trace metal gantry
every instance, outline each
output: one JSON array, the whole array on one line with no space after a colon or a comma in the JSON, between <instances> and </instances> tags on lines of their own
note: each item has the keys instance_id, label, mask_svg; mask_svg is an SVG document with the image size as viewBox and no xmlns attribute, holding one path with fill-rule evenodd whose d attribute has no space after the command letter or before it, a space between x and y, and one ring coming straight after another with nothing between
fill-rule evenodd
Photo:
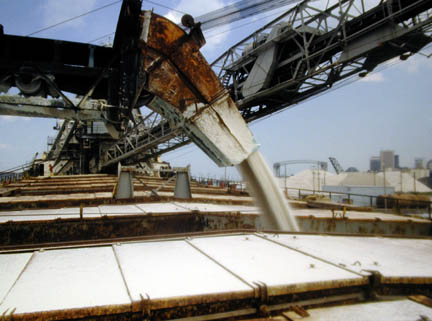
<instances>
[{"instance_id":1,"label":"metal gantry","mask_svg":"<svg viewBox=\"0 0 432 321\"><path fill-rule=\"evenodd\" d=\"M336 0L327 2L319 1L305 1L291 9L235 45L217 59L213 65L221 80L235 98L246 121L252 121L296 104L331 88L337 83L354 75L364 76L378 65L396 57L404 59L417 52L431 41L432 14L430 1L389 1Z\"/></svg>"},{"instance_id":2,"label":"metal gantry","mask_svg":"<svg viewBox=\"0 0 432 321\"><path fill-rule=\"evenodd\" d=\"M334 157L329 157L329 159L332 165L335 170L336 174L343 173L344 171L338 160Z\"/></svg>"},{"instance_id":3,"label":"metal gantry","mask_svg":"<svg viewBox=\"0 0 432 321\"><path fill-rule=\"evenodd\" d=\"M189 139L181 130L178 126L167 120L155 112L151 112L143 117L136 126L132 127L118 140L101 153L101 160L99 164L100 168L98 170L104 169L115 165L120 161L124 164L139 164L147 161L169 151L173 150L173 146L177 148L188 143Z\"/></svg>"},{"instance_id":4,"label":"metal gantry","mask_svg":"<svg viewBox=\"0 0 432 321\"><path fill-rule=\"evenodd\" d=\"M61 157L65 152L66 147L68 146L77 126L78 122L74 120L65 120L62 124L56 137L52 145L47 158L50 159L55 160L54 167L61 161ZM62 164L60 168L55 172L59 173L63 173L65 168L64 165L66 164ZM66 160L69 161L71 157L69 155Z\"/></svg>"},{"instance_id":5,"label":"metal gantry","mask_svg":"<svg viewBox=\"0 0 432 321\"><path fill-rule=\"evenodd\" d=\"M290 107L338 86L355 77L364 77L378 66L395 58L405 60L432 42L432 2L427 0L339 0L319 1L305 0L287 11L226 51L211 66L238 106L243 117L248 123ZM138 164L184 145L190 141L187 136L172 119L165 119L160 115L153 114L141 124L138 118L131 126L134 111L151 100L151 96L143 88L147 76L141 72L136 52L140 26L137 22L141 6L138 0L124 0L117 28L115 40L112 48L63 41L6 35L1 32L0 69L0 91L6 91L11 87L18 87L26 97L11 99L0 95L0 113L6 114L57 117L79 122L72 133L86 149L81 148L80 163L90 163L88 168L80 167L84 172L105 170L120 161L126 164ZM61 130L49 156L57 163L68 156L67 140L63 142L65 133ZM110 135L96 135L83 130L96 121L103 121ZM74 102L63 92L71 92L80 96L78 104ZM23 49L28 47L41 48L36 56ZM29 97L50 95L55 98ZM31 67L24 62L33 61Z\"/></svg>"},{"instance_id":6,"label":"metal gantry","mask_svg":"<svg viewBox=\"0 0 432 321\"><path fill-rule=\"evenodd\" d=\"M251 122L290 107L337 86L350 78L365 76L379 65L395 58L403 60L416 53L432 41L432 2L423 0L413 1L394 1L335 0L326 2L318 1L304 1L286 12L229 49L213 62L212 66L219 78L236 102L245 120ZM175 141L170 150L183 146L186 142L180 141L177 146Z\"/></svg>"}]
</instances>

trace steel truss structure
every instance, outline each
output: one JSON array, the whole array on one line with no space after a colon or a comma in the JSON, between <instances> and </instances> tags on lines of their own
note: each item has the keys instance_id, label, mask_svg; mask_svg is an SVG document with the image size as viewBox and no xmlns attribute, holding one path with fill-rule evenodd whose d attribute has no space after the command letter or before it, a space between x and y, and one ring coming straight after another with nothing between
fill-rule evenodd
<instances>
[{"instance_id":1,"label":"steel truss structure","mask_svg":"<svg viewBox=\"0 0 432 321\"><path fill-rule=\"evenodd\" d=\"M290 160L286 161L283 161L274 163L273 166L274 173L276 177L286 177L286 167L288 165L307 164L311 164L316 166L318 170L320 169L326 171L327 171L328 167L328 163L324 161L314 160ZM280 172L282 167L284 167L285 169L284 173Z\"/></svg>"},{"instance_id":2,"label":"steel truss structure","mask_svg":"<svg viewBox=\"0 0 432 321\"><path fill-rule=\"evenodd\" d=\"M165 119L159 114L155 112L151 112L140 120L136 126L130 128L122 137L103 152L101 160L98 170L114 165L121 161L124 164L137 164L143 167L150 159L189 143L189 139L186 135L176 124Z\"/></svg>"},{"instance_id":3,"label":"steel truss structure","mask_svg":"<svg viewBox=\"0 0 432 321\"><path fill-rule=\"evenodd\" d=\"M69 161L80 162L80 173L106 171L115 167L117 162L142 165L160 155L187 144L190 140L174 119L166 119L152 111L142 116L137 111L153 98L144 90L146 75L140 71L140 54L137 46L140 30L141 1L137 0L123 0L113 48L63 41L6 35L0 29L0 91L6 91L12 86L18 87L23 95L29 97L11 101L7 96L0 96L0 113L12 114L23 112L40 117L58 117L58 113L64 113L66 120L52 146L49 158L55 161L60 174L70 168ZM427 0L339 0L319 1L305 0L281 15L226 51L212 65L221 82L236 102L244 119L251 122L275 113L322 93L355 76L365 76L379 65L398 57L403 60L418 52L432 41L432 2ZM64 92L71 92L80 96L77 101L71 100ZM107 128L101 132L92 130L98 122ZM39 48L35 54L23 48ZM78 144L76 148L69 148L72 141Z\"/></svg>"},{"instance_id":4,"label":"steel truss structure","mask_svg":"<svg viewBox=\"0 0 432 321\"><path fill-rule=\"evenodd\" d=\"M213 62L212 66L222 83L230 92L246 121L251 122L292 106L332 88L339 83L352 77L365 76L379 65L397 57L404 60L417 52L432 41L432 3L425 1L395 1L335 0L326 2L324 7L321 1L304 1L283 14L232 47ZM250 86L253 93L247 94L242 90L251 75L257 80ZM189 142L183 140L177 143L167 136L170 147L168 152ZM265 72L263 76L254 74L254 68ZM268 60L260 63L260 56ZM156 152L159 156L164 150Z\"/></svg>"},{"instance_id":5,"label":"steel truss structure","mask_svg":"<svg viewBox=\"0 0 432 321\"><path fill-rule=\"evenodd\" d=\"M403 59L417 52L431 41L432 5L429 1L407 1L402 0L388 1L338 0L328 2L324 8L321 1L305 1L283 14L231 48L217 59L213 64L225 86L230 89L245 119L252 121L298 103L329 89L338 82L357 74L364 76L378 65L396 57ZM252 75L255 79L248 81Z\"/></svg>"}]
</instances>

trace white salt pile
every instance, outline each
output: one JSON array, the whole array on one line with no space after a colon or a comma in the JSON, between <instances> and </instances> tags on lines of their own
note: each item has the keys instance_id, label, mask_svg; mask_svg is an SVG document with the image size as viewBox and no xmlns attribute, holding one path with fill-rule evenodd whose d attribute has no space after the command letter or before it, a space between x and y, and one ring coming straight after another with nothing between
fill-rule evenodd
<instances>
[{"instance_id":1,"label":"white salt pile","mask_svg":"<svg viewBox=\"0 0 432 321\"><path fill-rule=\"evenodd\" d=\"M385 172L385 179L388 182L390 186L394 187L396 192L418 192L422 193L427 192L432 192L432 189L431 189L413 177L411 174L398 171ZM380 173L376 174L381 177L384 177L384 173Z\"/></svg>"},{"instance_id":2,"label":"white salt pile","mask_svg":"<svg viewBox=\"0 0 432 321\"><path fill-rule=\"evenodd\" d=\"M298 188L312 190L319 190L323 185L327 185L331 179L334 184L335 179L342 179L337 175L326 171L320 170L314 170L308 169L286 178L279 178L279 184L281 188Z\"/></svg>"},{"instance_id":3,"label":"white salt pile","mask_svg":"<svg viewBox=\"0 0 432 321\"><path fill-rule=\"evenodd\" d=\"M359 172L334 174L326 171L313 169L314 170L308 169L286 178L279 178L279 186L283 189L288 188L314 190L316 191L321 190L324 185L335 186L381 186L394 187L396 192L432 192L432 190L424 184L414 178L411 174L398 171L386 172L384 181L384 173L367 173Z\"/></svg>"}]
</instances>

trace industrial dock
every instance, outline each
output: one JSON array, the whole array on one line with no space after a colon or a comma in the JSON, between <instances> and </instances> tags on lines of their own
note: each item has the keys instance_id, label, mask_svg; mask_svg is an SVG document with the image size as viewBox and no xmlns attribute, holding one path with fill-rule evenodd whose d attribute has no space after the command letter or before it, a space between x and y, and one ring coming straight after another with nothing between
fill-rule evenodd
<instances>
[{"instance_id":1,"label":"industrial dock","mask_svg":"<svg viewBox=\"0 0 432 321\"><path fill-rule=\"evenodd\" d=\"M372 208L367 210L330 202L324 207L303 199L287 199L302 232L263 231L259 224L260 211L245 192L191 182L192 199L175 198L175 180L139 176L134 179L134 198L116 200L112 192L118 177L106 175L25 178L3 189L1 200L0 222L1 310L4 320L50 320L93 319L101 320L182 319L200 320L265 318L279 320L342 320L346 314L355 314L358 320L417 320L421 315L432 319L432 308L428 306L432 285L432 271L429 266L432 259L431 220L398 215ZM377 310L378 316L371 312Z\"/></svg>"},{"instance_id":2,"label":"industrial dock","mask_svg":"<svg viewBox=\"0 0 432 321\"><path fill-rule=\"evenodd\" d=\"M262 0L214 1L215 10L194 17L186 11L186 0L175 4L177 9L153 1L123 0L110 3L87 2L88 10L45 27L26 34L9 32L10 19L0 26L0 121L13 116L56 119L55 137L48 137L46 150L24 164L0 171L0 321L29 320L182 320L373 321L432 321L432 161L417 157L414 168L402 167L400 155L387 149L370 158L370 170L361 172L351 164L345 171L334 156L358 159L362 146L344 137L348 129L338 131L327 145L321 138L324 112L317 112L318 126L310 119L301 119L301 126L309 128L315 145L305 143L301 135L286 133L270 141L278 155L301 153L294 143L301 142L303 154L322 158L314 148L322 144L327 155L339 150L341 141L348 141L349 151L328 157L336 173L330 172L327 161L306 159L274 162L272 171L249 125L359 79L365 82L382 82L381 68L391 63L410 61L419 55L432 58L432 1L423 0L328 0ZM164 157L189 144L196 146L217 166L225 169L224 180L193 176L190 164L177 167ZM85 31L116 30L91 41L78 42L69 35L63 40L38 35L89 15L106 13L115 9L116 23L107 15ZM224 33L207 34L207 30L226 25L232 38L211 64L203 54L207 40ZM239 39L232 24L242 20L263 22L250 35ZM402 139L411 147L421 140L418 129L428 116L421 114L412 133ZM374 113L382 113L378 95L367 95L377 88L370 86L362 95L375 107ZM15 155L9 151L12 143L0 141L1 161ZM361 136L374 121L375 114L369 114L354 136ZM289 165L309 165L309 169L290 174ZM226 179L229 168L235 168L239 173L235 180ZM343 124L338 115L326 126L337 128ZM356 97L343 97L343 105L355 104ZM50 18L66 8L61 5L55 10L47 10ZM407 113L399 121L404 124L414 117ZM284 129L296 125L295 120L283 124ZM358 126L353 115L348 126ZM278 145L287 140L287 150ZM417 87L424 83L414 77ZM368 135L375 143L376 133Z\"/></svg>"}]
</instances>

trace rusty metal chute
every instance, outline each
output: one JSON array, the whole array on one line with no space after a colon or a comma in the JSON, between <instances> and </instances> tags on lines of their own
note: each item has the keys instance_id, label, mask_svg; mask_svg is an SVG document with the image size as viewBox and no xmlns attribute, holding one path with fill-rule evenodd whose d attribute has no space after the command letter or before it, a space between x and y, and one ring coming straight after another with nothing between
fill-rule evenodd
<instances>
[{"instance_id":1,"label":"rusty metal chute","mask_svg":"<svg viewBox=\"0 0 432 321\"><path fill-rule=\"evenodd\" d=\"M167 19L146 10L143 14L143 25L140 41L142 60L142 72L146 75L147 81L145 89L156 96L148 105L159 113L179 124L196 144L220 166L237 165L247 158L249 154L257 148L252 136L246 124L238 112L237 107L212 70L199 50L205 43L199 24L194 25L189 33L184 32L181 28Z\"/></svg>"}]
</instances>

